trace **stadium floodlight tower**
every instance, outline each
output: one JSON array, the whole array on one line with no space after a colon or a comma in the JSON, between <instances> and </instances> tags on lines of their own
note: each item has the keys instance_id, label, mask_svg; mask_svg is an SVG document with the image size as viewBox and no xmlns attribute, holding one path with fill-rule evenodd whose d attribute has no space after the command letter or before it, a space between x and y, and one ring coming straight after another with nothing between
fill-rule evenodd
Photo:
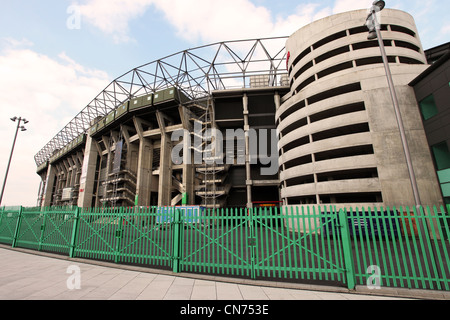
<instances>
[{"instance_id":1,"label":"stadium floodlight tower","mask_svg":"<svg viewBox=\"0 0 450 320\"><path fill-rule=\"evenodd\" d=\"M381 25L378 19L377 14L383 10L385 6L385 1L381 0L373 2L372 6L366 20L366 25L369 29L368 40L378 39L380 49L385 69L388 83L396 117L400 133L402 144L404 151L413 193L417 210L419 213L419 208L421 204L417 183L411 160L411 156L406 137L405 131L397 97L387 56L381 32Z\"/></svg>"}]
</instances>

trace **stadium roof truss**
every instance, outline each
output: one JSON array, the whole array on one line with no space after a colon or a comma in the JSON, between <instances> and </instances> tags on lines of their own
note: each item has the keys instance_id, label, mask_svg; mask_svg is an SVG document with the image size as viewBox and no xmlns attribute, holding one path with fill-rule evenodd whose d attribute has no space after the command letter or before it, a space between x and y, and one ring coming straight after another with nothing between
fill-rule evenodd
<instances>
[{"instance_id":1,"label":"stadium roof truss","mask_svg":"<svg viewBox=\"0 0 450 320\"><path fill-rule=\"evenodd\" d=\"M287 77L285 43L288 37L269 38L220 42L182 51L133 69L113 81L101 92L50 141L35 155L35 162L39 166L48 161L53 154L86 132L91 126L95 120L105 116L110 112L129 100L142 95L154 93L167 88L175 87L182 91L187 97L194 101L206 99L216 90L222 90L244 88L250 88L250 77L261 76L268 77L268 86L279 86L283 77Z\"/></svg>"}]
</instances>

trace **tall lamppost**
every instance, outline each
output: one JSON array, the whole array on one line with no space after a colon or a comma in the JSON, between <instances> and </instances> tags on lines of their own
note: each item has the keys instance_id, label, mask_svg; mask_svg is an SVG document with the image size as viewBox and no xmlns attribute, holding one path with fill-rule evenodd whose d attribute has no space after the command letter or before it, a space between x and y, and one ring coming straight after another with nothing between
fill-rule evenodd
<instances>
[{"instance_id":1,"label":"tall lamppost","mask_svg":"<svg viewBox=\"0 0 450 320\"><path fill-rule=\"evenodd\" d=\"M419 194L417 182L412 164L410 152L406 138L405 131L397 97L388 60L381 33L381 25L377 18L377 14L385 7L385 1L381 0L375 0L370 8L370 12L366 20L366 24L369 29L368 40L378 39L378 41L382 57L384 66L393 104L400 133L403 149L405 154L408 171L413 192L417 214L420 218L421 214L421 202ZM418 225L420 234L423 239L427 239L428 235L427 236L426 224L424 220L419 218ZM427 261L435 261L436 251L434 247L432 247L431 252L426 250L425 254L427 258ZM438 269L438 278L442 277L440 269Z\"/></svg>"},{"instance_id":2,"label":"tall lamppost","mask_svg":"<svg viewBox=\"0 0 450 320\"><path fill-rule=\"evenodd\" d=\"M22 132L27 130L24 125L20 126L22 121L25 125L26 124L30 121L28 121L24 118L19 117L14 117L10 119L14 122L18 121L18 122L14 139L9 159L5 176L1 193L0 198L0 205L1 205L4 192L8 174L11 163L13 153L15 146L16 141L19 130L19 128Z\"/></svg>"},{"instance_id":3,"label":"tall lamppost","mask_svg":"<svg viewBox=\"0 0 450 320\"><path fill-rule=\"evenodd\" d=\"M401 138L402 144L406 159L407 166L412 187L416 207L419 214L420 210L419 210L421 203L416 179L412 164L410 152L406 138L405 131L397 97L387 56L384 45L383 39L381 33L381 25L377 17L377 13L384 9L385 5L385 1L381 0L375 0L373 3L366 21L366 25L369 30L368 40L378 39L378 41L382 57L391 96Z\"/></svg>"}]
</instances>

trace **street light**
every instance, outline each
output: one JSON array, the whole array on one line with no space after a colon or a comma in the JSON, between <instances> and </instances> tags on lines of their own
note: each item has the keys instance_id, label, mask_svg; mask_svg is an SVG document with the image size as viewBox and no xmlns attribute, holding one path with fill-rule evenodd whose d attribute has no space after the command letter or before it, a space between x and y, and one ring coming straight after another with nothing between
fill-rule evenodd
<instances>
[{"instance_id":1,"label":"street light","mask_svg":"<svg viewBox=\"0 0 450 320\"><path fill-rule=\"evenodd\" d=\"M393 82L388 60L381 33L381 26L376 16L385 6L385 1L380 0L373 2L370 12L366 20L366 25L369 29L368 40L378 39L378 41L382 57L384 66L393 104L400 133L402 145L404 150L409 175L414 197L417 215L421 217L421 202L416 179L412 164L410 152L406 138L402 117L400 111L398 100ZM423 219L419 219L418 223L422 239L427 239L426 223ZM433 246L430 253L429 250L425 253L427 257L427 261L436 261L436 251ZM438 272L439 279L442 277L440 269Z\"/></svg>"},{"instance_id":2,"label":"street light","mask_svg":"<svg viewBox=\"0 0 450 320\"><path fill-rule=\"evenodd\" d=\"M384 44L381 33L381 26L377 18L377 13L384 9L386 1L380 0L373 2L370 12L366 20L366 25L369 30L368 40L378 39L378 41L381 53L392 100L400 133L402 144L404 151L410 179L411 183L416 207L419 213L421 203L417 183L412 164L410 152L406 138L404 126L394 85Z\"/></svg>"},{"instance_id":3,"label":"street light","mask_svg":"<svg viewBox=\"0 0 450 320\"><path fill-rule=\"evenodd\" d=\"M16 122L18 119L18 124L16 130L15 136L13 142L13 143L7 168L5 176L1 193L0 198L0 206L2 201L2 200L8 175L11 162L14 149L19 129L21 129L22 132L28 130L22 125L21 127L21 124L22 120L24 124L27 124L29 121L23 118L19 117L14 117L10 119L12 120L10 121Z\"/></svg>"}]
</instances>

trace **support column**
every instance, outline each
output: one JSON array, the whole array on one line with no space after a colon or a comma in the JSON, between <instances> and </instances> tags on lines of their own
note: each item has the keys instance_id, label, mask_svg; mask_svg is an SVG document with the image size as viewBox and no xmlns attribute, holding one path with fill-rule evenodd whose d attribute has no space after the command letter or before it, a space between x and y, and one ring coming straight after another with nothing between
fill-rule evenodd
<instances>
[{"instance_id":1,"label":"support column","mask_svg":"<svg viewBox=\"0 0 450 320\"><path fill-rule=\"evenodd\" d=\"M274 100L276 109L277 110L280 108L281 104L281 98L278 92L276 92L274 96Z\"/></svg>"},{"instance_id":2,"label":"support column","mask_svg":"<svg viewBox=\"0 0 450 320\"><path fill-rule=\"evenodd\" d=\"M136 174L138 170L138 165L139 147L136 143L132 143L130 140L130 136L129 132L130 128L126 126L121 125L121 130L122 136L124 139L126 146L127 146L126 165L125 169L134 174Z\"/></svg>"},{"instance_id":3,"label":"support column","mask_svg":"<svg viewBox=\"0 0 450 320\"><path fill-rule=\"evenodd\" d=\"M182 179L184 192L183 197L183 205L195 205L195 196L194 179L195 175L193 162L194 160L192 156L191 147L191 143L190 134L193 130L192 125L189 118L189 111L185 106L180 106L179 109L180 115L185 133L183 140L183 151L184 149L183 158L183 174Z\"/></svg>"},{"instance_id":4,"label":"support column","mask_svg":"<svg viewBox=\"0 0 450 320\"><path fill-rule=\"evenodd\" d=\"M277 91L274 96L275 110L278 111L281 105L281 97L279 93ZM283 198L282 199L281 192L282 189L280 187L278 188L279 200L283 201L283 205L287 205L287 200ZM283 184L284 188L286 188L286 184L284 180ZM279 132L279 137L277 138L281 139L281 132ZM278 160L280 164L280 157L279 157ZM279 178L280 180L280 174L278 174ZM284 163L283 165L283 171L284 169ZM276 151L279 152L279 150ZM273 150L272 151L273 153Z\"/></svg>"},{"instance_id":5,"label":"support column","mask_svg":"<svg viewBox=\"0 0 450 320\"><path fill-rule=\"evenodd\" d=\"M150 206L151 200L151 188L153 175L152 174L153 152L154 148L153 143L150 139L144 138L143 133L144 132L142 120L136 117L133 117L134 125L139 138L138 162L137 167L135 205L138 206Z\"/></svg>"},{"instance_id":6,"label":"support column","mask_svg":"<svg viewBox=\"0 0 450 320\"><path fill-rule=\"evenodd\" d=\"M156 114L161 132L161 140L160 163L159 175L158 198L158 206L170 206L172 198L171 199L172 183L172 161L171 157L172 145L171 139L167 133L166 133L164 120L161 112L157 111Z\"/></svg>"},{"instance_id":7,"label":"support column","mask_svg":"<svg viewBox=\"0 0 450 320\"><path fill-rule=\"evenodd\" d=\"M247 198L247 208L253 208L252 201L252 183L251 176L250 153L249 129L248 113L249 115L248 106L248 98L247 94L244 94L243 99L243 111L244 121L245 143L245 150L246 172L246 176Z\"/></svg>"},{"instance_id":8,"label":"support column","mask_svg":"<svg viewBox=\"0 0 450 320\"><path fill-rule=\"evenodd\" d=\"M45 186L43 194L42 207L47 207L51 206L52 202L52 196L55 180L56 173L56 169L53 164L49 164L47 171Z\"/></svg>"},{"instance_id":9,"label":"support column","mask_svg":"<svg viewBox=\"0 0 450 320\"><path fill-rule=\"evenodd\" d=\"M153 143L148 139L144 138L140 140L139 148L137 177L136 188L136 200L135 205L140 206L150 206L151 194L152 173L153 151Z\"/></svg>"},{"instance_id":10,"label":"support column","mask_svg":"<svg viewBox=\"0 0 450 320\"><path fill-rule=\"evenodd\" d=\"M68 157L67 160L69 166L68 175L68 187L73 187L74 183L75 169L75 165L73 161L72 157Z\"/></svg>"},{"instance_id":11,"label":"support column","mask_svg":"<svg viewBox=\"0 0 450 320\"><path fill-rule=\"evenodd\" d=\"M85 152L84 156L81 176L80 181L80 186L78 202L78 207L84 208L92 206L92 202L94 189L98 152L96 144L92 137L88 136L86 140Z\"/></svg>"}]
</instances>

